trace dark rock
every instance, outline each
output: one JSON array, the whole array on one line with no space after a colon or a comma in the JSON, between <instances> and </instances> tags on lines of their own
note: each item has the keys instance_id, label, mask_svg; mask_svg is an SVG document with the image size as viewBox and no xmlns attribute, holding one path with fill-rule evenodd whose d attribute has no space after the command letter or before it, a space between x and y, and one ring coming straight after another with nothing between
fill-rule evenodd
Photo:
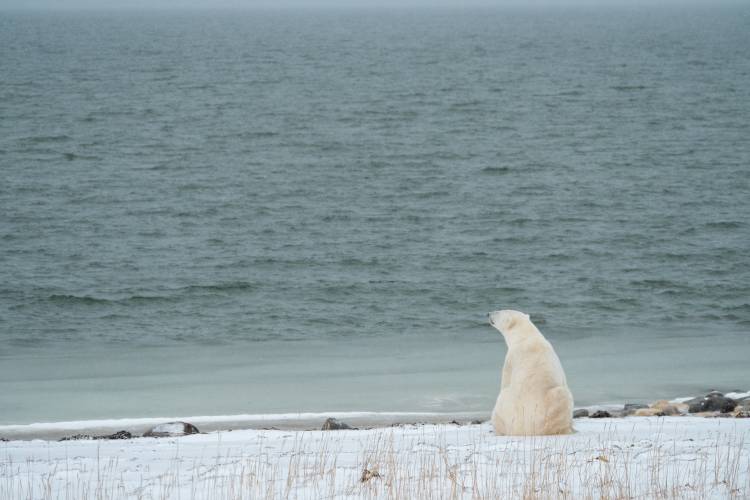
<instances>
[{"instance_id":1,"label":"dark rock","mask_svg":"<svg viewBox=\"0 0 750 500\"><path fill-rule=\"evenodd\" d=\"M176 422L170 422L158 425L147 431L143 435L143 437L177 437L187 435L200 433L200 431L192 424L185 422L178 421Z\"/></svg>"},{"instance_id":2,"label":"dark rock","mask_svg":"<svg viewBox=\"0 0 750 500\"><path fill-rule=\"evenodd\" d=\"M473 425L479 425L483 423L483 421L478 419L476 420L472 420L471 423Z\"/></svg>"},{"instance_id":3,"label":"dark rock","mask_svg":"<svg viewBox=\"0 0 750 500\"><path fill-rule=\"evenodd\" d=\"M59 441L86 440L109 440L126 439L130 439L133 437L131 433L125 430L121 430L113 434L108 435L104 435L94 436L86 434L78 434L61 438Z\"/></svg>"},{"instance_id":4,"label":"dark rock","mask_svg":"<svg viewBox=\"0 0 750 500\"><path fill-rule=\"evenodd\" d=\"M75 434L77 435L67 436L59 439L58 441L63 441L82 440L89 440L94 439L94 437L90 435L84 434Z\"/></svg>"},{"instance_id":5,"label":"dark rock","mask_svg":"<svg viewBox=\"0 0 750 500\"><path fill-rule=\"evenodd\" d=\"M94 439L119 440L125 439L129 439L134 438L130 432L123 430L114 433L109 435L95 436Z\"/></svg>"},{"instance_id":6,"label":"dark rock","mask_svg":"<svg viewBox=\"0 0 750 500\"><path fill-rule=\"evenodd\" d=\"M5 438L0 437L0 442L9 442L9 440Z\"/></svg>"},{"instance_id":7,"label":"dark rock","mask_svg":"<svg viewBox=\"0 0 750 500\"><path fill-rule=\"evenodd\" d=\"M348 424L341 422L334 418L328 418L324 423L321 430L325 431L332 430L342 430L353 429Z\"/></svg>"},{"instance_id":8,"label":"dark rock","mask_svg":"<svg viewBox=\"0 0 750 500\"><path fill-rule=\"evenodd\" d=\"M708 411L718 411L722 413L727 413L732 411L737 406L737 402L730 398L725 397L719 392L714 391L702 398L696 398L687 402L688 404L688 411L691 413L696 413Z\"/></svg>"},{"instance_id":9,"label":"dark rock","mask_svg":"<svg viewBox=\"0 0 750 500\"><path fill-rule=\"evenodd\" d=\"M573 418L576 418L589 417L589 411L586 409L577 409L579 410L574 410L573 414Z\"/></svg>"},{"instance_id":10,"label":"dark rock","mask_svg":"<svg viewBox=\"0 0 750 500\"><path fill-rule=\"evenodd\" d=\"M592 415L591 413L590 418L609 418L613 416L608 411L604 410L603 410L597 410Z\"/></svg>"}]
</instances>

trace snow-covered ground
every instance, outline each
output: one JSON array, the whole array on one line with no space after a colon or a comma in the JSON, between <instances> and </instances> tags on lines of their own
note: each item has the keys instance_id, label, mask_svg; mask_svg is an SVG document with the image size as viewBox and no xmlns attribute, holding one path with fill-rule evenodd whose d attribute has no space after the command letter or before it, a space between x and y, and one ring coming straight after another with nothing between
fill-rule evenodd
<instances>
[{"instance_id":1,"label":"snow-covered ground","mask_svg":"<svg viewBox=\"0 0 750 500\"><path fill-rule=\"evenodd\" d=\"M476 498L750 498L750 419L679 417L632 417L612 419L576 419L574 435L555 437L495 437L490 425L407 425L366 430L316 431L254 430L226 431L172 438L138 438L129 440L33 441L0 442L0 499L135 499L386 498L403 499Z\"/></svg>"}]
</instances>

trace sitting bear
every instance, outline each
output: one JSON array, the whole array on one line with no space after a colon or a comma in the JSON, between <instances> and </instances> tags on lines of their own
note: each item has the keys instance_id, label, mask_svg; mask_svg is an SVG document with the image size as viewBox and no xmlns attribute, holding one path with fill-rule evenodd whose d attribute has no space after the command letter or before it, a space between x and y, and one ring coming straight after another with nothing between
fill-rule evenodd
<instances>
[{"instance_id":1,"label":"sitting bear","mask_svg":"<svg viewBox=\"0 0 750 500\"><path fill-rule=\"evenodd\" d=\"M500 310L489 314L489 323L502 333L508 348L502 372L501 389L492 414L492 421L496 435L544 435L567 434L572 432L573 397L567 385L565 374L559 359L551 345L531 321L528 315L518 311L508 310Z\"/></svg>"}]
</instances>

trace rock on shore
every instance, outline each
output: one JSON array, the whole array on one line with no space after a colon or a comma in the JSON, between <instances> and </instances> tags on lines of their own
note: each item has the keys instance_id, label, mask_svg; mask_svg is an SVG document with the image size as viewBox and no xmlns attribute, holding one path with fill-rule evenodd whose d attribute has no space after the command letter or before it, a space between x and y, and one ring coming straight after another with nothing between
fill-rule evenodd
<instances>
[{"instance_id":1,"label":"rock on shore","mask_svg":"<svg viewBox=\"0 0 750 500\"><path fill-rule=\"evenodd\" d=\"M709 411L718 411L722 413L729 413L739 404L733 399L727 397L717 391L713 391L701 398L695 398L686 402L689 406L689 413L697 413Z\"/></svg>"},{"instance_id":2,"label":"rock on shore","mask_svg":"<svg viewBox=\"0 0 750 500\"><path fill-rule=\"evenodd\" d=\"M143 437L175 437L200 433L200 431L192 424L185 422L178 421L176 422L170 422L158 425L147 431L143 435Z\"/></svg>"},{"instance_id":3,"label":"rock on shore","mask_svg":"<svg viewBox=\"0 0 750 500\"><path fill-rule=\"evenodd\" d=\"M735 392L724 394L717 391L712 391L704 396L692 398L672 400L659 400L649 404L633 403L625 404L622 410L611 409L605 410L599 409L595 411L584 408L574 411L573 418L580 418L584 417L595 418L623 417L627 416L644 417L684 416L689 415L703 417L723 417L750 418L750 392Z\"/></svg>"},{"instance_id":4,"label":"rock on shore","mask_svg":"<svg viewBox=\"0 0 750 500\"><path fill-rule=\"evenodd\" d=\"M57 441L64 441L87 440L109 440L130 439L134 436L131 433L125 430L121 430L112 434L106 435L96 435L94 436L86 434L78 434L61 438Z\"/></svg>"},{"instance_id":5,"label":"rock on shore","mask_svg":"<svg viewBox=\"0 0 750 500\"><path fill-rule=\"evenodd\" d=\"M338 420L334 418L328 418L324 423L321 430L325 431L334 430L348 430L353 428L345 423Z\"/></svg>"}]
</instances>

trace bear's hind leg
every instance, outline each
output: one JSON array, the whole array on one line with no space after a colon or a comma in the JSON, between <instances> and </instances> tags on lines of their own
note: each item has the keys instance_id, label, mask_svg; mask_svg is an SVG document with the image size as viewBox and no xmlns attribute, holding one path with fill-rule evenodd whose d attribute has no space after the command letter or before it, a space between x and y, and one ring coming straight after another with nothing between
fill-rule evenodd
<instances>
[{"instance_id":1,"label":"bear's hind leg","mask_svg":"<svg viewBox=\"0 0 750 500\"><path fill-rule=\"evenodd\" d=\"M542 435L551 435L568 434L572 432L572 397L567 387L557 387L548 391L545 395L545 418L542 430Z\"/></svg>"}]
</instances>

